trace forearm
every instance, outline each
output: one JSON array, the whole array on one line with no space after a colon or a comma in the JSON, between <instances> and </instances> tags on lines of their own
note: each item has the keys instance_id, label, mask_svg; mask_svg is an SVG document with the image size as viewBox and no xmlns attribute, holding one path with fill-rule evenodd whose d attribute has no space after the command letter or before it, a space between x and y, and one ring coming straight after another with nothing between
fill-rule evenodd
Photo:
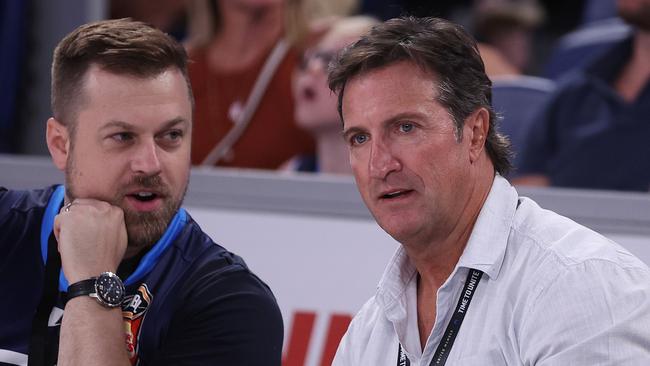
<instances>
[{"instance_id":1,"label":"forearm","mask_svg":"<svg viewBox=\"0 0 650 366\"><path fill-rule=\"evenodd\" d=\"M126 351L124 325L120 308L109 309L102 306L94 299L86 296L72 298L66 305L60 333L58 364L62 366L75 365L131 365Z\"/></svg>"}]
</instances>

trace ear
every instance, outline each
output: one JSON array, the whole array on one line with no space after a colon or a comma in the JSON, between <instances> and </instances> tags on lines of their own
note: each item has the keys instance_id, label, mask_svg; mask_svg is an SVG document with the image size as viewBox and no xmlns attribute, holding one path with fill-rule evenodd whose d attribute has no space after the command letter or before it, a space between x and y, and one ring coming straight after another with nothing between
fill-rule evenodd
<instances>
[{"instance_id":1,"label":"ear","mask_svg":"<svg viewBox=\"0 0 650 366\"><path fill-rule=\"evenodd\" d=\"M472 113L468 118L466 124L470 146L469 155L471 164L472 163L476 162L480 157L484 149L490 125L490 116L488 110L482 107Z\"/></svg>"},{"instance_id":2,"label":"ear","mask_svg":"<svg viewBox=\"0 0 650 366\"><path fill-rule=\"evenodd\" d=\"M48 148L55 166L60 170L65 170L70 146L70 135L67 127L53 117L52 117L47 120L46 139Z\"/></svg>"}]
</instances>

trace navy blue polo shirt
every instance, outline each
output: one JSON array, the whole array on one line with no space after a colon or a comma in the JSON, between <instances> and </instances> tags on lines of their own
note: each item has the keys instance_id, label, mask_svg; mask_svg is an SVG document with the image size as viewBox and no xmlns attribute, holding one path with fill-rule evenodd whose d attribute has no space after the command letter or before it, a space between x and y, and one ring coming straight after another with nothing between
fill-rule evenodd
<instances>
[{"instance_id":1,"label":"navy blue polo shirt","mask_svg":"<svg viewBox=\"0 0 650 366\"><path fill-rule=\"evenodd\" d=\"M276 302L269 288L250 271L242 259L214 243L182 208L170 223L166 233L140 260L138 265L125 281L127 295L122 305L125 329L125 346L133 365L280 365L283 334L282 318ZM40 302L45 279L45 264L48 260L43 250L53 238L51 231L54 215L59 211L63 198L63 186L43 190L25 191L8 191L0 188L0 327L0 365L15 365L24 364L30 351L30 337L34 315ZM55 365L58 351L58 337L61 321L65 315L63 298L68 286L58 270L59 296L49 315L47 330L49 335L45 353L45 365Z\"/></svg>"},{"instance_id":2,"label":"navy blue polo shirt","mask_svg":"<svg viewBox=\"0 0 650 366\"><path fill-rule=\"evenodd\" d=\"M520 166L517 175L542 174L547 176L553 186L634 191L649 191L650 184L650 82L646 83L634 102L627 102L613 89L613 84L632 54L633 48L633 37L618 43L584 69L576 71L560 81L559 86L540 115L527 131L527 137L521 147Z\"/></svg>"}]
</instances>

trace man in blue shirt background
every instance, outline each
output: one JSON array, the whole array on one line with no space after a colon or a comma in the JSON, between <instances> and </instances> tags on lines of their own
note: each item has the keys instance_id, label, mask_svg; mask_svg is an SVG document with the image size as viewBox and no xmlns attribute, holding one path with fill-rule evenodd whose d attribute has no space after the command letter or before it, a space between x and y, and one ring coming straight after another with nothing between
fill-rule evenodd
<instances>
[{"instance_id":1,"label":"man in blue shirt background","mask_svg":"<svg viewBox=\"0 0 650 366\"><path fill-rule=\"evenodd\" d=\"M545 186L549 185L582 188L645 191L650 190L650 146L647 142L650 137L650 47L650 0L627 1L619 0L617 4L619 15L628 23L637 28L633 36L622 41L594 60L585 68L572 73L563 80L547 106L534 124L530 127L526 141L522 146L518 176L513 183Z\"/></svg>"}]
</instances>

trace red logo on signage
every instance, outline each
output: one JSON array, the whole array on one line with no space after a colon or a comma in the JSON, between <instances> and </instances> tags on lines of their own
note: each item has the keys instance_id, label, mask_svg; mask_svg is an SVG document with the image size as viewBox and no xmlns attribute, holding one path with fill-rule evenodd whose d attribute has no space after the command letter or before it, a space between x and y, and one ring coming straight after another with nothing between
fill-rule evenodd
<instances>
[{"instance_id":1,"label":"red logo on signage","mask_svg":"<svg viewBox=\"0 0 650 366\"><path fill-rule=\"evenodd\" d=\"M316 312L295 312L293 316L291 330L288 337L282 362L282 366L301 366L305 365L316 318ZM347 314L332 314L329 319L325 339L321 351L319 364L322 366L329 366L332 362L340 341L347 329L352 317Z\"/></svg>"}]
</instances>

